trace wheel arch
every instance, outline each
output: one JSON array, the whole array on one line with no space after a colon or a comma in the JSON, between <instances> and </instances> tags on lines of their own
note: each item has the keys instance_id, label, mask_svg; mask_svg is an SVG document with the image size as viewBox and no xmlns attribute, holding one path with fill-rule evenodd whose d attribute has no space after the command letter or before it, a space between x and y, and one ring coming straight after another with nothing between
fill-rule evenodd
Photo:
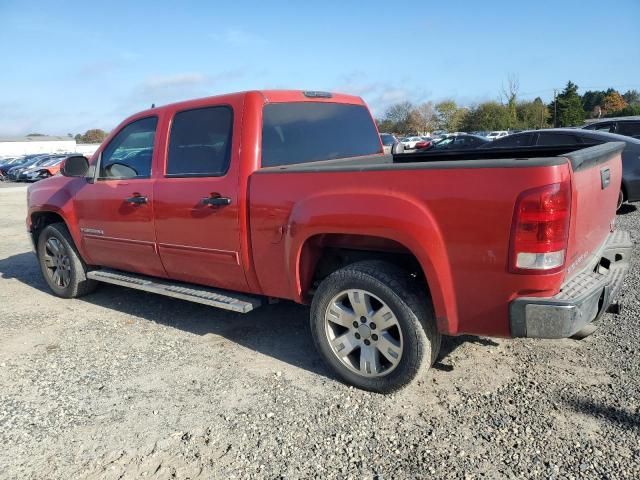
<instances>
[{"instance_id":1,"label":"wheel arch","mask_svg":"<svg viewBox=\"0 0 640 480\"><path fill-rule=\"evenodd\" d=\"M389 193L362 194L344 199L334 197L317 199L298 206L292 213L286 243L290 276L293 281L294 299L306 303L312 291L313 283L318 277L318 268L325 269L327 274L336 269L327 269L326 260L333 250L356 252L355 260L386 257L397 259L402 256L407 257L406 263L417 265L424 279L433 303L439 330L444 333L456 332L458 322L454 291L447 251L439 228L431 212L418 199L403 197L399 192ZM335 206L344 205L347 200L350 208L337 212ZM371 205L376 205L375 214L371 214ZM339 268L343 264L337 263L335 267Z\"/></svg>"},{"instance_id":2,"label":"wheel arch","mask_svg":"<svg viewBox=\"0 0 640 480\"><path fill-rule=\"evenodd\" d=\"M33 244L37 246L39 236L44 229L49 225L56 223L63 223L69 230L69 226L62 214L58 211L48 210L36 211L30 214L30 234L32 238Z\"/></svg>"}]
</instances>

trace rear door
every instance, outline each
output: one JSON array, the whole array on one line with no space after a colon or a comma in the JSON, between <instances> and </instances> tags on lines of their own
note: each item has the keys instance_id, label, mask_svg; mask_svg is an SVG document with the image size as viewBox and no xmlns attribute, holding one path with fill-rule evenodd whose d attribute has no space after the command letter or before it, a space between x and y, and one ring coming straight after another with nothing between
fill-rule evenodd
<instances>
[{"instance_id":1,"label":"rear door","mask_svg":"<svg viewBox=\"0 0 640 480\"><path fill-rule=\"evenodd\" d=\"M239 180L239 137L241 116L242 96L225 104L172 112L164 162L164 172L157 178L154 191L156 234L160 256L169 278L234 290L247 290L247 284L240 258L240 234L238 184Z\"/></svg>"},{"instance_id":2,"label":"rear door","mask_svg":"<svg viewBox=\"0 0 640 480\"><path fill-rule=\"evenodd\" d=\"M74 199L83 246L91 264L157 276L165 276L155 245L155 235L153 225L153 180L151 176L152 160L157 151L156 140L157 116L150 116L132 121L123 127L99 154L94 179L77 192Z\"/></svg>"}]
</instances>

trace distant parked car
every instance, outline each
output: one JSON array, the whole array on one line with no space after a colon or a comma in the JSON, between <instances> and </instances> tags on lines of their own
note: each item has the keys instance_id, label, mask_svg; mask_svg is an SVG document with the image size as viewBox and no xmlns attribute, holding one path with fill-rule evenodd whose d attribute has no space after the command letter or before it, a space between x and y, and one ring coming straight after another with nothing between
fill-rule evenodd
<instances>
[{"instance_id":1,"label":"distant parked car","mask_svg":"<svg viewBox=\"0 0 640 480\"><path fill-rule=\"evenodd\" d=\"M40 165L50 159L50 155L41 155L32 158L29 160L17 166L15 166L9 169L7 176L9 180L17 181L21 180L20 176L23 172L32 167Z\"/></svg>"},{"instance_id":2,"label":"distant parked car","mask_svg":"<svg viewBox=\"0 0 640 480\"><path fill-rule=\"evenodd\" d=\"M416 143L415 148L418 150L420 150L428 148L434 141L435 140L431 137L427 136L421 136L422 141Z\"/></svg>"},{"instance_id":3,"label":"distant parked car","mask_svg":"<svg viewBox=\"0 0 640 480\"><path fill-rule=\"evenodd\" d=\"M57 174L61 170L62 162L70 155L65 155L61 156L56 156L36 167L32 167L20 175L24 175L26 181L33 182L44 179Z\"/></svg>"},{"instance_id":4,"label":"distant parked car","mask_svg":"<svg viewBox=\"0 0 640 480\"><path fill-rule=\"evenodd\" d=\"M635 116L631 117L627 117L603 119L601 120L582 127L584 129L618 134L636 138L640 138L640 116Z\"/></svg>"},{"instance_id":5,"label":"distant parked car","mask_svg":"<svg viewBox=\"0 0 640 480\"><path fill-rule=\"evenodd\" d=\"M457 150L478 148L483 145L492 142L484 137L468 134L460 134L456 135L452 135L438 141L434 142L429 146L420 150Z\"/></svg>"},{"instance_id":6,"label":"distant parked car","mask_svg":"<svg viewBox=\"0 0 640 480\"><path fill-rule=\"evenodd\" d=\"M400 141L392 134L386 133L380 133L380 137L383 145L383 149L385 154L389 154L392 153L392 146Z\"/></svg>"},{"instance_id":7,"label":"distant parked car","mask_svg":"<svg viewBox=\"0 0 640 480\"><path fill-rule=\"evenodd\" d=\"M409 137L406 137L402 139L401 138L401 143L404 145L405 149L409 149L411 150L416 148L416 143L423 141L423 139L419 136L413 136Z\"/></svg>"},{"instance_id":8,"label":"distant parked car","mask_svg":"<svg viewBox=\"0 0 640 480\"><path fill-rule=\"evenodd\" d=\"M37 157L43 156L43 154L38 154L36 155L27 155L15 158L12 160L6 160L0 161L0 176L4 179L8 178L8 171L12 168L17 167L21 165L25 165L29 162L33 161Z\"/></svg>"},{"instance_id":9,"label":"distant parked car","mask_svg":"<svg viewBox=\"0 0 640 480\"><path fill-rule=\"evenodd\" d=\"M0 180L5 180L7 173L8 169L21 163L25 161L23 158L20 157L16 158L6 158L0 161Z\"/></svg>"},{"instance_id":10,"label":"distant parked car","mask_svg":"<svg viewBox=\"0 0 640 480\"><path fill-rule=\"evenodd\" d=\"M618 202L618 209L626 202L635 202L640 201L640 139L606 132L581 129L558 128L523 132L500 139L482 147L487 149L539 146L561 146L596 145L608 142L623 141L626 145L622 155L623 169L622 184Z\"/></svg>"},{"instance_id":11,"label":"distant parked car","mask_svg":"<svg viewBox=\"0 0 640 480\"><path fill-rule=\"evenodd\" d=\"M494 140L505 137L509 135L509 131L492 131L485 137L489 140Z\"/></svg>"}]
</instances>

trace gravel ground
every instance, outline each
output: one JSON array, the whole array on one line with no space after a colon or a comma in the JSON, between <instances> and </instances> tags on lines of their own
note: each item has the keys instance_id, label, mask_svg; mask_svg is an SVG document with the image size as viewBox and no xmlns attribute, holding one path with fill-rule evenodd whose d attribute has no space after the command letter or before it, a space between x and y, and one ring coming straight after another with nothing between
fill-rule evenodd
<instances>
[{"instance_id":1,"label":"gravel ground","mask_svg":"<svg viewBox=\"0 0 640 480\"><path fill-rule=\"evenodd\" d=\"M626 308L621 315L605 315L600 330L584 341L506 340L465 336L445 339L440 361L416 383L396 395L382 396L352 389L335 380L315 353L306 328L308 308L286 303L271 305L244 316L108 285L86 298L68 301L50 295L43 281L23 228L25 189L0 189L0 236L0 478L266 478L640 478L640 363L639 359L640 269L637 255L622 292ZM640 212L630 206L617 223L640 239Z\"/></svg>"}]
</instances>

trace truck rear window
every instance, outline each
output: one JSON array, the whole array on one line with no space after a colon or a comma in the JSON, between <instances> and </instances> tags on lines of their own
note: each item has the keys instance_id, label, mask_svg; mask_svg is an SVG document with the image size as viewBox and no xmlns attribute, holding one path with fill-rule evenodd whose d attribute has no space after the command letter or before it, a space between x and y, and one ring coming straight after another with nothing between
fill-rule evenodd
<instances>
[{"instance_id":1,"label":"truck rear window","mask_svg":"<svg viewBox=\"0 0 640 480\"><path fill-rule=\"evenodd\" d=\"M263 113L262 151L262 167L268 167L312 162L381 153L380 139L372 119L366 107L359 105L317 102L300 102L296 103L277 103L265 105Z\"/></svg>"}]
</instances>

